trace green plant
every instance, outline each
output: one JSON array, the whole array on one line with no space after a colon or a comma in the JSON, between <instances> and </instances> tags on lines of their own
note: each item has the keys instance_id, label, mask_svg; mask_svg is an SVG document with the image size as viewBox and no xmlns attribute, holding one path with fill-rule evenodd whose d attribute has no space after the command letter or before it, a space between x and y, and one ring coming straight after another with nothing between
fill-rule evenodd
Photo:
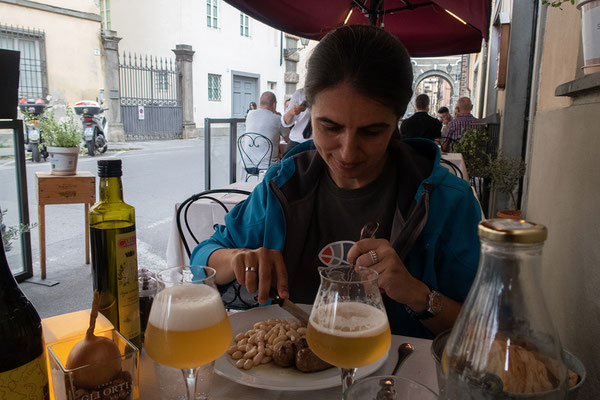
<instances>
[{"instance_id":1,"label":"green plant","mask_svg":"<svg viewBox=\"0 0 600 400\"><path fill-rule=\"evenodd\" d=\"M573 5L574 5L575 1L576 0L542 0L542 4L548 6L562 8L561 6L565 3L569 3Z\"/></svg>"},{"instance_id":2,"label":"green plant","mask_svg":"<svg viewBox=\"0 0 600 400\"><path fill-rule=\"evenodd\" d=\"M2 240L6 253L12 249L12 241L24 232L28 232L37 226L36 223L28 225L26 224L21 224L18 226L7 227L2 223L3 219L7 212L6 208L5 210L0 209L0 225L2 233Z\"/></svg>"},{"instance_id":3,"label":"green plant","mask_svg":"<svg viewBox=\"0 0 600 400\"><path fill-rule=\"evenodd\" d=\"M60 120L57 119L53 111L47 111L39 124L46 146L57 147L78 147L81 142L81 135L79 123L76 119L73 112L70 107L66 106L66 115Z\"/></svg>"},{"instance_id":4,"label":"green plant","mask_svg":"<svg viewBox=\"0 0 600 400\"><path fill-rule=\"evenodd\" d=\"M476 129L470 128L465 131L455 145L454 151L461 153L465 162L469 175L473 177L486 177L486 167L488 163L488 156L486 152L487 144L489 140L486 129Z\"/></svg>"},{"instance_id":5,"label":"green plant","mask_svg":"<svg viewBox=\"0 0 600 400\"><path fill-rule=\"evenodd\" d=\"M521 158L510 158L506 157L500 152L496 158L488 157L488 164L486 168L486 176L490 178L492 184L492 188L497 192L509 194L512 201L513 209L517 209L517 203L514 191L519 181L524 175L526 171L526 164Z\"/></svg>"}]
</instances>

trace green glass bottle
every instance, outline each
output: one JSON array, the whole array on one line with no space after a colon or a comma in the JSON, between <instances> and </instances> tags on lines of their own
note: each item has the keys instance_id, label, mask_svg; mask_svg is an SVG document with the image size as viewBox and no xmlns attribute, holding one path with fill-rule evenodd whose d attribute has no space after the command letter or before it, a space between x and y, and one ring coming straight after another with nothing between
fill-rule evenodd
<instances>
[{"instance_id":1,"label":"green glass bottle","mask_svg":"<svg viewBox=\"0 0 600 400\"><path fill-rule=\"evenodd\" d=\"M139 348L141 347L141 334L139 312L139 300L135 219L135 213L134 208L123 201L123 192L121 179L122 173L122 165L121 160L98 160L98 170L100 199L89 211L94 288L100 292L100 300L99 311L106 316L121 334Z\"/></svg>"}]
</instances>

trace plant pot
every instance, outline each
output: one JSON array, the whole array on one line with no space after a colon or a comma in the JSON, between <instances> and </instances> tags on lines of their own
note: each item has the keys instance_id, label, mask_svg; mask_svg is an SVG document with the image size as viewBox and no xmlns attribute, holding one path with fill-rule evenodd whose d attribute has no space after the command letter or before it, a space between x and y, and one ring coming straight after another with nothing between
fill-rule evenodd
<instances>
[{"instance_id":1,"label":"plant pot","mask_svg":"<svg viewBox=\"0 0 600 400\"><path fill-rule=\"evenodd\" d=\"M512 219L517 220L521 220L522 218L522 211L520 210L499 210L497 213L497 217L500 218Z\"/></svg>"},{"instance_id":2,"label":"plant pot","mask_svg":"<svg viewBox=\"0 0 600 400\"><path fill-rule=\"evenodd\" d=\"M577 0L577 6L581 11L582 18L581 23L584 65L583 68L585 74L600 72L600 0Z\"/></svg>"},{"instance_id":3,"label":"plant pot","mask_svg":"<svg viewBox=\"0 0 600 400\"><path fill-rule=\"evenodd\" d=\"M76 175L78 155L80 151L79 147L49 147L47 149L51 166L51 174L64 176L67 175Z\"/></svg>"}]
</instances>

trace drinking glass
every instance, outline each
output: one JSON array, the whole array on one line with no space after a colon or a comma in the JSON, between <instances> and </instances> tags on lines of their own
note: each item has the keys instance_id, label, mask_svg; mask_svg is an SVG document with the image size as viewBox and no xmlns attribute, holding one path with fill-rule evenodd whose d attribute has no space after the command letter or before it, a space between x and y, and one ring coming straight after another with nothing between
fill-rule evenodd
<instances>
[{"instance_id":1,"label":"drinking glass","mask_svg":"<svg viewBox=\"0 0 600 400\"><path fill-rule=\"evenodd\" d=\"M391 334L388 321L377 282L378 275L376 271L366 268L346 265L337 267L320 268L321 283L310 315L306 338L310 348L317 356L331 364L341 368L342 376L342 387L344 392L353 383L354 375L357 368L371 364L386 354L391 342Z\"/></svg>"},{"instance_id":2,"label":"drinking glass","mask_svg":"<svg viewBox=\"0 0 600 400\"><path fill-rule=\"evenodd\" d=\"M199 368L211 363L223 354L231 344L232 332L229 320L214 280L216 271L210 267L194 266L184 266L166 269L157 274L158 292L153 302L145 335L145 349L149 356L160 364L181 369L187 385L188 400L199 399L196 395L196 378ZM207 399L209 394L205 393L200 398Z\"/></svg>"}]
</instances>

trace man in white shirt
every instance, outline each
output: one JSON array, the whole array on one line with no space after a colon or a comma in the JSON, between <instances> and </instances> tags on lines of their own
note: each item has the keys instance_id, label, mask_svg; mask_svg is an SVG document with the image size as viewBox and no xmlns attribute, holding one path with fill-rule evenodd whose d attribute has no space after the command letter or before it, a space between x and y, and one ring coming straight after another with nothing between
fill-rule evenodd
<instances>
[{"instance_id":1,"label":"man in white shirt","mask_svg":"<svg viewBox=\"0 0 600 400\"><path fill-rule=\"evenodd\" d=\"M310 111L306 106L304 102L305 100L304 89L302 88L296 91L292 97L290 102L284 113L281 117L281 124L285 127L291 127L289 150L295 145L311 139L312 137L312 132L307 127L310 120Z\"/></svg>"},{"instance_id":2,"label":"man in white shirt","mask_svg":"<svg viewBox=\"0 0 600 400\"><path fill-rule=\"evenodd\" d=\"M259 102L259 108L248 113L245 124L247 133L258 133L268 138L273 143L273 148L270 165L280 162L280 138L287 140L289 133L289 129L282 126L279 115L276 114L276 108L277 102L275 93L268 91L261 94ZM260 169L266 169L269 160L266 158L260 164ZM248 147L246 150L249 154L257 151L257 149Z\"/></svg>"}]
</instances>

